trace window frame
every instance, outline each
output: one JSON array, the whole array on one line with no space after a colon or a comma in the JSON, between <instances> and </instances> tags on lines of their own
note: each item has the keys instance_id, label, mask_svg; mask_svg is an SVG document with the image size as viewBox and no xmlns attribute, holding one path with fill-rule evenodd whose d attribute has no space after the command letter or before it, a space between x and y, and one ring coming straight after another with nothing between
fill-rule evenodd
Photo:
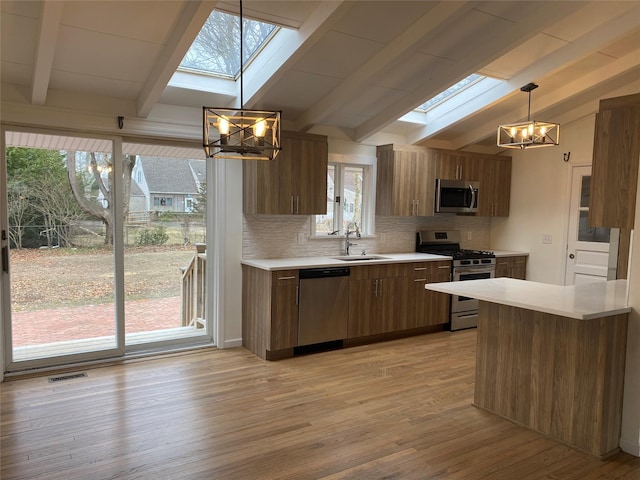
<instances>
[{"instance_id":1,"label":"window frame","mask_svg":"<svg viewBox=\"0 0 640 480\"><path fill-rule=\"evenodd\" d=\"M331 167L335 167L334 196L339 191L342 198L343 186L343 179L344 169L350 167L363 169L363 179L362 186L363 190L362 199L362 225L358 225L362 236L373 236L375 231L374 211L375 207L375 171L372 158L365 157L330 154L327 168ZM337 234L333 235L316 231L316 219L317 215L311 215L311 238L328 238L345 237L345 232L340 228ZM343 204L342 201L340 207L336 207L334 202L334 230L343 223ZM328 175L326 175L326 180L328 183Z\"/></svg>"}]
</instances>

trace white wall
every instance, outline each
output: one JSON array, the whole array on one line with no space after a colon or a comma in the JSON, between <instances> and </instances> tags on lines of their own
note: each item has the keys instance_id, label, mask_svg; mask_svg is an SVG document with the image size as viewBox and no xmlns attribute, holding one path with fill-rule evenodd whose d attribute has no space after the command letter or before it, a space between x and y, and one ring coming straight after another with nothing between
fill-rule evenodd
<instances>
[{"instance_id":1,"label":"white wall","mask_svg":"<svg viewBox=\"0 0 640 480\"><path fill-rule=\"evenodd\" d=\"M509 218L492 218L491 239L491 248L499 249L525 251L530 253L527 269L527 279L551 284L564 284L564 272L566 261L567 227L570 197L572 165L591 164L592 156L595 115L590 115L570 124L561 126L560 146L525 150L515 150L504 152L512 155L512 178L510 212ZM552 244L542 244L543 235L552 235ZM563 153L571 152L569 163L563 161Z\"/></svg>"},{"instance_id":2,"label":"white wall","mask_svg":"<svg viewBox=\"0 0 640 480\"><path fill-rule=\"evenodd\" d=\"M621 450L640 457L640 326L640 227L640 180L639 176L636 203L635 227L631 250L629 277L629 304L632 308L629 318L625 380L621 441Z\"/></svg>"}]
</instances>

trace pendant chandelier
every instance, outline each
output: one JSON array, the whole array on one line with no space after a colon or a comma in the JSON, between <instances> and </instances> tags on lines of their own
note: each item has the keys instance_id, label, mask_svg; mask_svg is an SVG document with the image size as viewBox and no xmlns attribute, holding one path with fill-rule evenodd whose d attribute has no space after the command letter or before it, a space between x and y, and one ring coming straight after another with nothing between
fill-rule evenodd
<instances>
[{"instance_id":1,"label":"pendant chandelier","mask_svg":"<svg viewBox=\"0 0 640 480\"><path fill-rule=\"evenodd\" d=\"M240 108L227 108L203 107L203 146L207 157L212 158L250 160L270 160L275 159L281 149L280 140L280 111L268 111L245 109L243 95L243 25L242 0L240 0L240 69L239 77L240 83Z\"/></svg>"},{"instance_id":2,"label":"pendant chandelier","mask_svg":"<svg viewBox=\"0 0 640 480\"><path fill-rule=\"evenodd\" d=\"M547 122L534 121L530 120L531 103L531 91L539 86L533 83L530 83L520 88L520 90L528 93L529 97L527 121L525 122L502 125L499 126L497 132L497 146L505 148L516 148L523 149L528 148L559 145L559 124Z\"/></svg>"}]
</instances>

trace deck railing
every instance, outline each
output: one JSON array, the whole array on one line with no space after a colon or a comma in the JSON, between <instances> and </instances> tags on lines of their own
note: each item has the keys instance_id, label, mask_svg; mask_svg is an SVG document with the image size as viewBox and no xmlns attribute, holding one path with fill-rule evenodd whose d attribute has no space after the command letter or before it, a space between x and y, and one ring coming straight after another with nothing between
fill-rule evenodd
<instances>
[{"instance_id":1,"label":"deck railing","mask_svg":"<svg viewBox=\"0 0 640 480\"><path fill-rule=\"evenodd\" d=\"M205 324L206 292L206 244L195 244L196 249L196 253L186 267L181 267L182 277L181 300L181 326L194 326L197 328L204 328Z\"/></svg>"}]
</instances>

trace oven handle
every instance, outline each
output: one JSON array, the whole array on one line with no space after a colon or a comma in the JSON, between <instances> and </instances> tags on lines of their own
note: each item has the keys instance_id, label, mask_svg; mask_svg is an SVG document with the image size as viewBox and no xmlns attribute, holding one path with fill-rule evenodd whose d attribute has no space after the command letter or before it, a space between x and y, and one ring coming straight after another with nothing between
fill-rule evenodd
<instances>
[{"instance_id":1,"label":"oven handle","mask_svg":"<svg viewBox=\"0 0 640 480\"><path fill-rule=\"evenodd\" d=\"M488 267L486 266L477 266L479 267L471 266L467 266L463 267L453 267L453 274L466 273L476 273L495 272L495 266Z\"/></svg>"}]
</instances>

